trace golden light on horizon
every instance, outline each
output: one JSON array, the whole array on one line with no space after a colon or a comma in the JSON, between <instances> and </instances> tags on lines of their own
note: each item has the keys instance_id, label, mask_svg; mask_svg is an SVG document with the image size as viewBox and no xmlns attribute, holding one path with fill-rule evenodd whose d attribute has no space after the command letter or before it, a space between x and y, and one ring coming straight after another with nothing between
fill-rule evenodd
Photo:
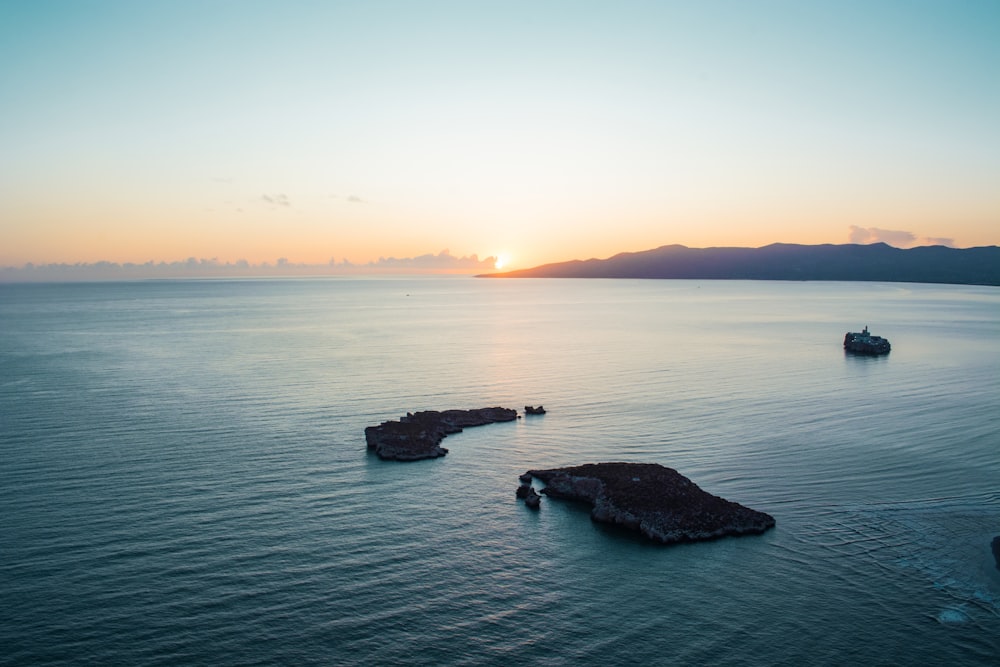
<instances>
[{"instance_id":1,"label":"golden light on horizon","mask_svg":"<svg viewBox=\"0 0 1000 667\"><path fill-rule=\"evenodd\" d=\"M773 243L844 243L866 230L870 240L891 238L966 247L998 244L1000 161L995 66L1000 56L996 2L958 13L920 9L892 0L874 12L861 5L834 12L818 2L791 13L739 2L725 24L754 26L734 34L720 29L716 10L683 3L644 3L628 13L605 3L570 12L555 3L525 3L523 9L468 3L445 19L412 2L389 14L372 2L317 3L288 17L288 30L272 33L273 14L264 7L244 7L236 24L225 5L207 4L189 41L191 12L168 3L128 3L130 11L112 12L68 41L56 38L73 20L41 3L20 3L25 9L0 13L0 79L32 85L0 110L0 268L55 263L169 263L193 257L224 262L369 265L385 258L416 260L450 247L456 253L431 270L470 269L503 271L679 244L691 247L759 247ZM155 78L135 76L141 63L165 63ZM74 105L65 105L65 83L101 81L73 89ZM932 51L912 35L932 34L943 40Z\"/></svg>"}]
</instances>

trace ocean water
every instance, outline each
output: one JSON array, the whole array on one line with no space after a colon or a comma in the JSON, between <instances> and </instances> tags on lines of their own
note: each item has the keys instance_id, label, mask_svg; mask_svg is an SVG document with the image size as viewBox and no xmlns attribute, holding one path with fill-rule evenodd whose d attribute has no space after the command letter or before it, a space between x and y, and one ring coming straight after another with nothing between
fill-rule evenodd
<instances>
[{"instance_id":1,"label":"ocean water","mask_svg":"<svg viewBox=\"0 0 1000 667\"><path fill-rule=\"evenodd\" d=\"M450 278L194 281L0 286L0 665L493 665L674 664L748 665L994 665L1000 663L1000 578L988 546L1000 529L1000 297L998 288L907 284L560 280L486 280ZM534 513L513 497L524 470L601 461L649 461L676 468L706 490L773 515L778 527L762 535L666 547L591 521L585 506L546 499ZM542 403L549 414L466 430L445 440L446 458L411 463L382 462L365 450L364 428L410 411ZM888 357L845 356L842 335L867 325L894 344Z\"/></svg>"}]
</instances>

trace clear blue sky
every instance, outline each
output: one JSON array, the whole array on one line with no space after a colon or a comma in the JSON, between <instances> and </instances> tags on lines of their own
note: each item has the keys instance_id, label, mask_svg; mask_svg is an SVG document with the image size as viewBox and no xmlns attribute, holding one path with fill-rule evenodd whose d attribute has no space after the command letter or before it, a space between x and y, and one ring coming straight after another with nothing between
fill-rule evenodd
<instances>
[{"instance_id":1,"label":"clear blue sky","mask_svg":"<svg viewBox=\"0 0 1000 667\"><path fill-rule=\"evenodd\" d=\"M962 246L1000 244L1000 1L829 2L347 2L0 0L0 266L53 262L178 260L191 256L225 260L325 262L333 258L364 262L383 256L410 257L449 248L452 254L504 255L513 267L681 243L692 246L889 240L898 245L940 242Z\"/></svg>"}]
</instances>

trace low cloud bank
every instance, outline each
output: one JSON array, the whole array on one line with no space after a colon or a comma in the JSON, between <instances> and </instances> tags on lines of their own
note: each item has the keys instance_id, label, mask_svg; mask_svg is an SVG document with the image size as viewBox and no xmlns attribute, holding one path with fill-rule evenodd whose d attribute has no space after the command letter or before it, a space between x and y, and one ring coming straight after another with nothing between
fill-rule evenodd
<instances>
[{"instance_id":1,"label":"low cloud bank","mask_svg":"<svg viewBox=\"0 0 1000 667\"><path fill-rule=\"evenodd\" d=\"M865 228L852 225L849 232L849 243L868 244L881 242L891 246L902 248L913 246L940 245L954 247L954 239L943 237L924 237L918 238L913 232L900 230L886 230L875 227Z\"/></svg>"},{"instance_id":2,"label":"low cloud bank","mask_svg":"<svg viewBox=\"0 0 1000 667\"><path fill-rule=\"evenodd\" d=\"M462 257L456 257L450 254L449 250L445 249L436 255L427 254L411 258L380 257L376 262L370 262L367 266L373 268L406 269L437 270L462 270L467 269L477 271L493 269L496 261L495 257L491 256L480 260L476 254Z\"/></svg>"},{"instance_id":3,"label":"low cloud bank","mask_svg":"<svg viewBox=\"0 0 1000 667\"><path fill-rule=\"evenodd\" d=\"M219 278L264 277L423 273L476 273L493 270L496 258L491 256L481 260L475 255L456 257L445 250L437 254L427 254L410 258L383 257L367 263L355 264L346 259L318 265L292 262L286 258L279 258L273 263L252 264L245 260L222 262L215 258L209 259L191 258L181 261L168 262L122 263L103 261L92 263L75 263L27 264L22 267L0 267L0 282L22 282L93 281L187 278Z\"/></svg>"}]
</instances>

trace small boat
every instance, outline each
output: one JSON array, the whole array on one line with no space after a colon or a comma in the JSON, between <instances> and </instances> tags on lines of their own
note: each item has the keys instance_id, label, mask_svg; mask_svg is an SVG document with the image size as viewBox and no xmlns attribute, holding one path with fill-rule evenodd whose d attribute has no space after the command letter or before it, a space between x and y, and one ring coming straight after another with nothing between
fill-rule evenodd
<instances>
[{"instance_id":1,"label":"small boat","mask_svg":"<svg viewBox=\"0 0 1000 667\"><path fill-rule=\"evenodd\" d=\"M885 354L891 351L891 346L888 340L879 336L875 336L870 333L866 324L862 332L849 332L845 335L844 344L844 350L860 354L875 355Z\"/></svg>"},{"instance_id":2,"label":"small boat","mask_svg":"<svg viewBox=\"0 0 1000 667\"><path fill-rule=\"evenodd\" d=\"M524 408L526 414L533 415L541 415L546 413L546 411L542 405L535 407L526 405Z\"/></svg>"}]
</instances>

